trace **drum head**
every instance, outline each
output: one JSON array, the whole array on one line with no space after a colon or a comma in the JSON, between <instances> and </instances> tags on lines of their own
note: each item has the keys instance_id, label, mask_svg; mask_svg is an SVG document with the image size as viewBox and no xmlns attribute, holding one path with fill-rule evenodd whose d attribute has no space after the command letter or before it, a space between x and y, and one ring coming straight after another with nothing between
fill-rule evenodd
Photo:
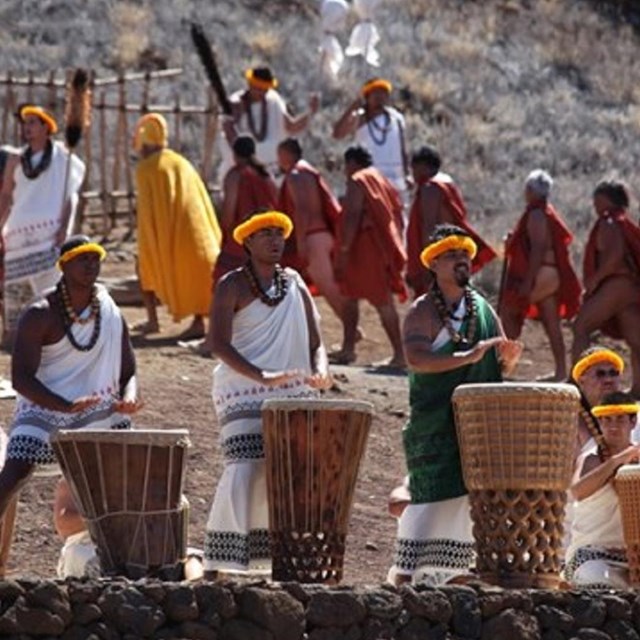
<instances>
[{"instance_id":1,"label":"drum head","mask_svg":"<svg viewBox=\"0 0 640 640\"><path fill-rule=\"evenodd\" d=\"M282 398L266 399L262 405L262 411L350 411L369 414L373 414L373 406L370 402L345 400Z\"/></svg>"},{"instance_id":2,"label":"drum head","mask_svg":"<svg viewBox=\"0 0 640 640\"><path fill-rule=\"evenodd\" d=\"M511 382L500 382L496 383L485 383L463 384L456 387L453 394L453 398L474 396L491 395L509 395L545 393L579 398L580 394L576 386L572 384L562 383Z\"/></svg>"},{"instance_id":3,"label":"drum head","mask_svg":"<svg viewBox=\"0 0 640 640\"><path fill-rule=\"evenodd\" d=\"M76 430L60 430L51 437L52 442L84 442L107 443L117 443L137 445L165 446L190 446L189 431L185 429L174 429L170 430L152 429L112 430L80 429Z\"/></svg>"}]
</instances>

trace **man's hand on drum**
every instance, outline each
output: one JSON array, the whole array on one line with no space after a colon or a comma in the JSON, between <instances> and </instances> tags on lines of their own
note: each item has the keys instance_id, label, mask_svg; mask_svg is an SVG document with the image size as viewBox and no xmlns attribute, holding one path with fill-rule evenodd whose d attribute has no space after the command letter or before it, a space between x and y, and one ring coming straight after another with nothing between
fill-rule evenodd
<instances>
[{"instance_id":1,"label":"man's hand on drum","mask_svg":"<svg viewBox=\"0 0 640 640\"><path fill-rule=\"evenodd\" d=\"M460 356L464 356L469 359L469 363L476 363L480 361L488 350L495 347L498 348L500 344L506 341L506 339L501 337L495 337L484 340L482 340L475 344L472 348L467 351L458 353Z\"/></svg>"},{"instance_id":2,"label":"man's hand on drum","mask_svg":"<svg viewBox=\"0 0 640 640\"><path fill-rule=\"evenodd\" d=\"M613 456L613 459L616 464L616 469L620 466L627 464L634 463L638 463L640 460L640 445L631 445L619 453Z\"/></svg>"},{"instance_id":3,"label":"man's hand on drum","mask_svg":"<svg viewBox=\"0 0 640 640\"><path fill-rule=\"evenodd\" d=\"M302 377L304 375L302 371L295 369L297 370L275 371L266 371L262 370L260 373L260 382L268 386L277 386L293 379Z\"/></svg>"},{"instance_id":4,"label":"man's hand on drum","mask_svg":"<svg viewBox=\"0 0 640 640\"><path fill-rule=\"evenodd\" d=\"M113 407L116 412L123 414L133 414L137 412L144 407L144 403L142 399L137 398L135 399L116 399L113 404Z\"/></svg>"},{"instance_id":5,"label":"man's hand on drum","mask_svg":"<svg viewBox=\"0 0 640 640\"><path fill-rule=\"evenodd\" d=\"M504 339L498 346L498 357L505 375L510 375L515 368L521 356L524 346L522 342L516 340Z\"/></svg>"},{"instance_id":6,"label":"man's hand on drum","mask_svg":"<svg viewBox=\"0 0 640 640\"><path fill-rule=\"evenodd\" d=\"M98 404L101 400L100 396L96 395L89 396L85 396L78 398L70 403L67 409L67 412L72 413L78 413Z\"/></svg>"},{"instance_id":7,"label":"man's hand on drum","mask_svg":"<svg viewBox=\"0 0 640 640\"><path fill-rule=\"evenodd\" d=\"M304 382L314 389L326 390L331 388L333 384L333 380L331 375L327 372L324 373L318 372L306 377Z\"/></svg>"}]
</instances>

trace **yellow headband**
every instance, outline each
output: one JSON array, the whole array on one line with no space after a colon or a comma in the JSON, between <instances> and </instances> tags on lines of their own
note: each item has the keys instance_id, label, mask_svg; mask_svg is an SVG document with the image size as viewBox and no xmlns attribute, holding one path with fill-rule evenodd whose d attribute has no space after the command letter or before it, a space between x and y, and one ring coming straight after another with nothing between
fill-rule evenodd
<instances>
[{"instance_id":1,"label":"yellow headband","mask_svg":"<svg viewBox=\"0 0 640 640\"><path fill-rule=\"evenodd\" d=\"M284 238L287 239L290 235L293 229L293 224L290 218L281 212L273 211L256 214L252 216L244 222L236 227L233 232L233 238L238 244L243 245L246 239L256 232L262 229L272 227L282 228L284 232Z\"/></svg>"},{"instance_id":2,"label":"yellow headband","mask_svg":"<svg viewBox=\"0 0 640 640\"><path fill-rule=\"evenodd\" d=\"M621 374L624 370L624 361L618 354L608 349L601 349L603 350L598 350L582 358L575 364L572 370L572 377L576 382L584 374L586 370L595 365L604 362L610 362Z\"/></svg>"},{"instance_id":3,"label":"yellow headband","mask_svg":"<svg viewBox=\"0 0 640 640\"><path fill-rule=\"evenodd\" d=\"M362 96L366 98L369 94L377 89L381 89L386 91L389 95L392 91L393 86L389 81L382 79L375 79L368 82L363 85L361 90Z\"/></svg>"},{"instance_id":4,"label":"yellow headband","mask_svg":"<svg viewBox=\"0 0 640 640\"><path fill-rule=\"evenodd\" d=\"M430 268L432 261L447 251L459 249L465 250L469 255L472 260L477 252L477 246L473 239L467 236L455 235L451 235L442 239L427 246L420 255L420 259L422 263L426 268Z\"/></svg>"},{"instance_id":5,"label":"yellow headband","mask_svg":"<svg viewBox=\"0 0 640 640\"><path fill-rule=\"evenodd\" d=\"M142 149L143 145L156 146L166 146L168 137L168 128L166 120L160 113L149 113L140 118L136 126L133 144L134 150L138 152Z\"/></svg>"},{"instance_id":6,"label":"yellow headband","mask_svg":"<svg viewBox=\"0 0 640 640\"><path fill-rule=\"evenodd\" d=\"M275 77L271 80L266 80L256 77L253 69L249 69L245 71L245 77L250 86L264 91L268 91L270 89L275 89L278 85L278 81Z\"/></svg>"},{"instance_id":7,"label":"yellow headband","mask_svg":"<svg viewBox=\"0 0 640 640\"><path fill-rule=\"evenodd\" d=\"M107 253L105 249L100 245L96 243L87 243L78 246L65 252L65 253L58 258L56 265L59 270L62 270L62 266L79 255L92 252L98 254L101 261L106 257Z\"/></svg>"},{"instance_id":8,"label":"yellow headband","mask_svg":"<svg viewBox=\"0 0 640 640\"><path fill-rule=\"evenodd\" d=\"M28 116L32 115L37 117L47 125L50 134L56 134L58 130L57 122L52 115L40 106L31 105L27 105L20 110L20 119L23 120Z\"/></svg>"},{"instance_id":9,"label":"yellow headband","mask_svg":"<svg viewBox=\"0 0 640 640\"><path fill-rule=\"evenodd\" d=\"M608 416L613 416L629 414L637 415L638 411L638 407L637 404L622 404L620 405L599 405L592 408L591 411L592 415L597 418Z\"/></svg>"}]
</instances>

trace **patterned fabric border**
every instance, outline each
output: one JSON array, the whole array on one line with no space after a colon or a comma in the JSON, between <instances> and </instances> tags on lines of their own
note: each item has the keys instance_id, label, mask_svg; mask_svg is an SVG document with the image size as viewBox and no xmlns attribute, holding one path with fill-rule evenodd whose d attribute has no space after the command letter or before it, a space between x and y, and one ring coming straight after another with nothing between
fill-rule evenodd
<instances>
[{"instance_id":1,"label":"patterned fabric border","mask_svg":"<svg viewBox=\"0 0 640 640\"><path fill-rule=\"evenodd\" d=\"M433 566L442 568L467 570L475 564L475 551L473 542L463 542L447 539L416 540L400 538L396 541L395 564L399 571L415 572L418 568L424 565Z\"/></svg>"},{"instance_id":2,"label":"patterned fabric border","mask_svg":"<svg viewBox=\"0 0 640 640\"><path fill-rule=\"evenodd\" d=\"M270 540L268 530L264 529L254 529L249 531L248 535L235 532L221 531L207 531L205 536L204 557L207 561L236 565L248 568L252 561L269 561L271 556L270 551Z\"/></svg>"},{"instance_id":3,"label":"patterned fabric border","mask_svg":"<svg viewBox=\"0 0 640 640\"><path fill-rule=\"evenodd\" d=\"M47 271L55 265L58 254L56 247L51 247L46 250L12 259L5 259L5 281L17 280L35 274Z\"/></svg>"},{"instance_id":4,"label":"patterned fabric border","mask_svg":"<svg viewBox=\"0 0 640 640\"><path fill-rule=\"evenodd\" d=\"M598 560L620 562L627 562L627 555L622 551L612 551L603 547L593 546L579 547L567 563L564 570L566 580L570 582L574 582L575 573L580 566L585 563L592 560ZM610 589L611 585L596 583L592 583L588 585L579 585L582 587L587 587L597 589Z\"/></svg>"},{"instance_id":5,"label":"patterned fabric border","mask_svg":"<svg viewBox=\"0 0 640 640\"><path fill-rule=\"evenodd\" d=\"M257 432L252 434L241 434L225 438L222 442L222 446L224 457L227 462L235 462L241 460L254 460L265 459L263 435Z\"/></svg>"}]
</instances>

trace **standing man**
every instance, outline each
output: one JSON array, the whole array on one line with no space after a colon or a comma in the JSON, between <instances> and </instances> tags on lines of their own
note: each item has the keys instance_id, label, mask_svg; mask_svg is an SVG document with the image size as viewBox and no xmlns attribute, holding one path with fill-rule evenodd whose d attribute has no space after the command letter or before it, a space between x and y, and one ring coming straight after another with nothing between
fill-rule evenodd
<instances>
[{"instance_id":1,"label":"standing man","mask_svg":"<svg viewBox=\"0 0 640 640\"><path fill-rule=\"evenodd\" d=\"M427 292L432 282L431 271L425 270L420 260L420 255L438 224L452 224L460 227L473 238L478 250L472 264L472 273L479 271L483 266L495 258L496 253L480 236L467 221L467 210L460 191L449 175L440 171L441 165L441 156L434 147L424 146L412 155L411 165L416 189L409 215L407 234L407 281L417 297Z\"/></svg>"},{"instance_id":2,"label":"standing man","mask_svg":"<svg viewBox=\"0 0 640 640\"><path fill-rule=\"evenodd\" d=\"M0 226L4 247L4 311L3 344L8 347L12 345L20 312L29 301L57 283L59 274L55 267L59 247L74 227L78 193L85 175L85 165L77 156L69 154L63 144L52 140L52 136L58 131L57 123L51 114L39 105L25 105L19 110L23 134L27 145L18 156L10 157L5 170L0 198Z\"/></svg>"},{"instance_id":3,"label":"standing man","mask_svg":"<svg viewBox=\"0 0 640 640\"><path fill-rule=\"evenodd\" d=\"M347 149L344 155L347 186L338 234L339 246L335 262L335 275L347 300L344 306L343 320L345 328L342 349L331 357L336 364L348 364L356 360L355 347L357 338L359 313L358 300L365 299L375 307L393 350L392 356L386 366L394 368L404 368L406 364L402 347L399 318L393 299L393 293L406 296L403 280L403 272L406 262L406 255L401 238L402 204L395 188L372 164L371 154L363 147L355 146Z\"/></svg>"},{"instance_id":4,"label":"standing man","mask_svg":"<svg viewBox=\"0 0 640 640\"><path fill-rule=\"evenodd\" d=\"M246 265L227 274L217 283L212 310L213 353L222 362L214 369L213 396L225 459L225 468L218 484L206 528L204 567L210 579L222 571L268 570L270 565L268 526L268 511L261 414L262 403L269 398L314 396L318 388L327 388L330 384L326 353L321 341L315 305L299 274L279 266L286 238L292 233L292 221L282 213L273 211L254 215L235 229L233 238L247 250L248 260Z\"/></svg>"},{"instance_id":5,"label":"standing man","mask_svg":"<svg viewBox=\"0 0 640 640\"><path fill-rule=\"evenodd\" d=\"M380 78L373 78L364 83L358 97L347 108L335 124L333 130L334 138L341 139L354 134L356 144L366 148L372 156L372 163L393 185L404 199L407 196L411 181L406 150L404 117L398 110L388 105L393 87L390 81Z\"/></svg>"},{"instance_id":6,"label":"standing man","mask_svg":"<svg viewBox=\"0 0 640 640\"><path fill-rule=\"evenodd\" d=\"M571 263L569 246L574 237L548 200L553 181L546 171L538 169L530 173L526 180L524 193L526 208L508 240L505 253L507 265L498 311L507 336L516 340L520 335L525 317L540 319L549 340L555 364L554 375L544 378L555 383L567 378L566 353L560 320L574 318L580 306L581 285Z\"/></svg>"},{"instance_id":7,"label":"standing man","mask_svg":"<svg viewBox=\"0 0 640 640\"><path fill-rule=\"evenodd\" d=\"M631 350L632 378L631 394L635 397L640 397L640 333L638 329L640 321L640 228L628 218L629 198L626 187L621 183L614 181L604 181L597 185L592 199L598 218L591 232L585 249L583 282L584 286L584 300L573 325L574 339L571 357L575 363L584 349L589 345L591 334L598 330L615 339L625 339Z\"/></svg>"},{"instance_id":8,"label":"standing man","mask_svg":"<svg viewBox=\"0 0 640 640\"><path fill-rule=\"evenodd\" d=\"M335 279L333 261L336 239L336 231L340 215L340 205L325 180L315 168L302 158L302 149L297 139L289 137L278 145L278 158L280 167L285 176L280 189L279 200L279 208L294 221L294 233L291 240L295 245L295 254L305 260L305 270L320 294L325 297L338 318L342 319L345 300Z\"/></svg>"},{"instance_id":9,"label":"standing man","mask_svg":"<svg viewBox=\"0 0 640 640\"><path fill-rule=\"evenodd\" d=\"M403 338L410 373L409 382L411 414L403 433L404 448L408 466L411 501L400 517L395 562L390 574L397 584L410 581L419 569L431 584L441 584L458 574L468 572L473 560L474 548L467 490L464 484L451 399L454 389L462 383L500 382L503 371L508 372L514 367L521 352L521 344L506 339L496 314L487 301L469 286L472 261L477 249L474 241L463 229L450 225L436 226L430 243L421 254L423 265L434 273L434 284L429 293L419 297L412 305L404 321Z\"/></svg>"},{"instance_id":10,"label":"standing man","mask_svg":"<svg viewBox=\"0 0 640 640\"><path fill-rule=\"evenodd\" d=\"M224 140L221 146L222 159L220 175L225 176L232 163L231 150L237 135L249 135L256 141L258 159L273 173L277 168L277 146L287 135L298 135L307 127L314 114L318 111L320 104L318 94L310 94L307 112L295 117L288 112L285 101L277 91L278 81L269 67L257 67L246 70L245 75L247 88L230 95L233 116L223 119L223 134Z\"/></svg>"},{"instance_id":11,"label":"standing man","mask_svg":"<svg viewBox=\"0 0 640 640\"><path fill-rule=\"evenodd\" d=\"M129 419L122 415L133 413L141 406L136 398L135 362L125 323L117 307L105 288L96 284L105 250L85 236L72 236L62 246L57 264L63 274L54 291L28 307L19 322L12 360L13 385L18 394L16 410L11 428L5 464L0 473L0 518L4 516L13 498L26 482L36 466L55 463L56 459L50 443L50 437L60 429L117 429L130 427Z\"/></svg>"},{"instance_id":12,"label":"standing man","mask_svg":"<svg viewBox=\"0 0 640 640\"><path fill-rule=\"evenodd\" d=\"M166 121L162 115L150 112L137 122L134 146L141 158L136 168L138 255L139 277L148 319L140 328L145 333L154 333L160 330L155 304L156 296L166 305L175 322L192 316L192 323L180 337L184 340L200 338L205 334L204 318L208 313L211 301L211 285L210 276L220 250L221 232L207 189L194 167L183 157L167 147L168 134Z\"/></svg>"}]
</instances>

